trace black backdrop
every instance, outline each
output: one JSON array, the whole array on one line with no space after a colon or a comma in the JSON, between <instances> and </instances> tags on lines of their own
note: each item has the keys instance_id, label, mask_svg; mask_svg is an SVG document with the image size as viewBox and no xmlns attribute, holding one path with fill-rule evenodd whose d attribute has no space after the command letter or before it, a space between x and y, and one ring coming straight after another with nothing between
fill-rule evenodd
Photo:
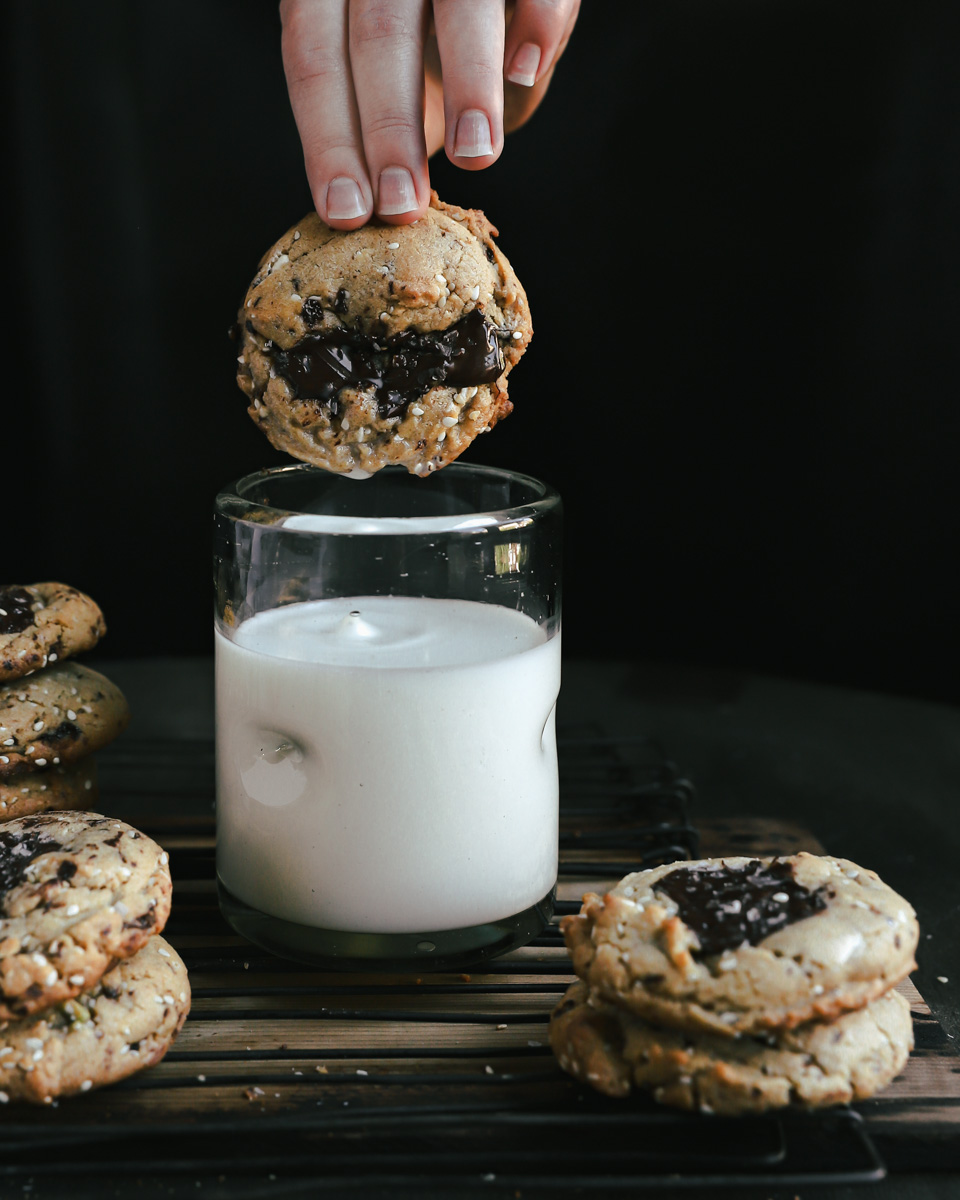
<instances>
[{"instance_id":1,"label":"black backdrop","mask_svg":"<svg viewBox=\"0 0 960 1200\"><path fill-rule=\"evenodd\" d=\"M748 668L960 702L956 654L957 439L960 6L949 0L647 0L643 3L588 1L546 103L490 171L466 174L437 158L432 179L443 198L487 210L530 295L536 338L510 382L515 414L468 450L468 459L537 473L561 489L567 505L566 652ZM310 206L281 70L277 8L264 0L87 0L83 5L19 0L6 20L6 192L17 202L5 256L8 310L0 423L5 576L13 583L60 577L93 593L107 613L109 656L209 652L209 506L219 484L280 460L245 415L227 330L261 252Z\"/></svg>"}]
</instances>

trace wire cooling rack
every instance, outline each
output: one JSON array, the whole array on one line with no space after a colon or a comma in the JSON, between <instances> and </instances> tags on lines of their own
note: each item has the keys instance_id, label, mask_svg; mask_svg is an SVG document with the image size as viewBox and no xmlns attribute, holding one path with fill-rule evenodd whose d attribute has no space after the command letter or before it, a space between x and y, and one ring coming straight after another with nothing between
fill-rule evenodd
<instances>
[{"instance_id":1,"label":"wire cooling rack","mask_svg":"<svg viewBox=\"0 0 960 1200\"><path fill-rule=\"evenodd\" d=\"M102 759L102 810L135 823L169 849L175 885L172 915L165 932L189 967L194 999L188 1024L163 1063L115 1086L45 1108L7 1112L0 1130L0 1193L77 1196L109 1179L161 1180L170 1196L208 1181L231 1197L409 1189L418 1195L529 1194L581 1189L645 1190L864 1182L881 1178L885 1169L858 1114L850 1111L730 1120L663 1110L642 1097L613 1102L566 1076L555 1063L546 1037L549 1014L573 979L556 918L578 910L583 891L604 887L636 868L698 855L699 837L690 817L695 788L657 744L645 739L610 739L585 724L560 728L561 860L555 923L529 945L466 973L406 975L326 974L273 956L238 937L220 916L215 888L212 748L207 742L122 742Z\"/></svg>"}]
</instances>

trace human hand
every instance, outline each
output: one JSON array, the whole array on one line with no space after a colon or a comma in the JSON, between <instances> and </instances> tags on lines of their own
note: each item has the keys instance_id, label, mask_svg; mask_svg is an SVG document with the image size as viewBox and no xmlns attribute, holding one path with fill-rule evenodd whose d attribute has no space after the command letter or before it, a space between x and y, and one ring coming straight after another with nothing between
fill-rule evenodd
<instances>
[{"instance_id":1,"label":"human hand","mask_svg":"<svg viewBox=\"0 0 960 1200\"><path fill-rule=\"evenodd\" d=\"M428 157L443 146L450 161L466 170L480 170L494 163L503 149L504 134L522 125L541 103L579 12L579 0L499 0L281 0L282 53L291 105L304 150L305 167L316 210L327 224L344 230L362 226L374 213L394 224L411 223L423 214L429 201Z\"/></svg>"}]
</instances>

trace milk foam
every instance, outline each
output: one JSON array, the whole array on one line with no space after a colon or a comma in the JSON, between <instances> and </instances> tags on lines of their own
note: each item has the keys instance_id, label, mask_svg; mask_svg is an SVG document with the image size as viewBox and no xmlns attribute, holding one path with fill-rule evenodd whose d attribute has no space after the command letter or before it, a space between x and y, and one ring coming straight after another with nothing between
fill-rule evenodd
<instances>
[{"instance_id":1,"label":"milk foam","mask_svg":"<svg viewBox=\"0 0 960 1200\"><path fill-rule=\"evenodd\" d=\"M407 597L355 597L289 605L246 620L230 639L217 632L218 872L230 892L260 911L306 925L357 932L414 932L450 929L501 919L530 907L550 891L557 875L558 799L554 713L560 682L560 637L549 638L531 618L506 608L465 601Z\"/></svg>"}]
</instances>

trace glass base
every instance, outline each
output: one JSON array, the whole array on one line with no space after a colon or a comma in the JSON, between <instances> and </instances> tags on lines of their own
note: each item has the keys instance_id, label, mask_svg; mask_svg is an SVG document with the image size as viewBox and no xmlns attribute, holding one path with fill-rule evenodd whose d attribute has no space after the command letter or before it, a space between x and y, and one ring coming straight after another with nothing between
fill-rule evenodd
<instances>
[{"instance_id":1,"label":"glass base","mask_svg":"<svg viewBox=\"0 0 960 1200\"><path fill-rule=\"evenodd\" d=\"M235 931L262 948L282 957L328 970L351 971L423 971L462 970L522 946L542 932L549 924L554 912L555 887L538 903L517 914L492 922L452 930L384 934L330 930L291 922L258 911L237 898L217 879L220 910Z\"/></svg>"}]
</instances>

